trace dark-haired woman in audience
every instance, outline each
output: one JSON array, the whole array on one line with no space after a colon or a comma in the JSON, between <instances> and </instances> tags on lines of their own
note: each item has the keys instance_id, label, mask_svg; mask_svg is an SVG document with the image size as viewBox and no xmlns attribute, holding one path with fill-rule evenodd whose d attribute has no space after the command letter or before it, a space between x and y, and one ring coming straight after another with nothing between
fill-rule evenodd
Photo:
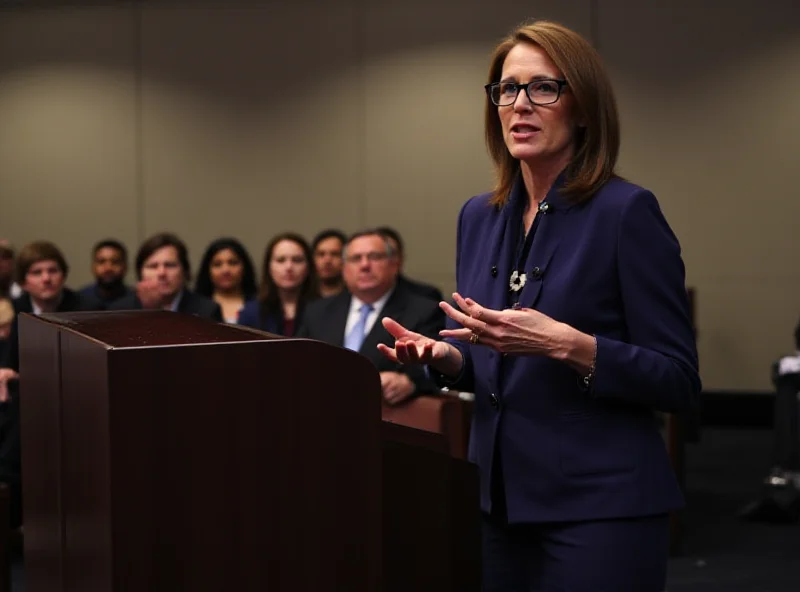
<instances>
[{"instance_id":1,"label":"dark-haired woman in audience","mask_svg":"<svg viewBox=\"0 0 800 592\"><path fill-rule=\"evenodd\" d=\"M226 323L236 323L240 312L247 301L256 297L257 289L254 268L251 258L244 247L238 240L231 238L220 238L211 243L206 250L203 256L195 288L195 292L213 300L220 305Z\"/></svg>"},{"instance_id":2,"label":"dark-haired woman in audience","mask_svg":"<svg viewBox=\"0 0 800 592\"><path fill-rule=\"evenodd\" d=\"M246 303L239 315L239 323L248 326L284 336L293 336L302 319L304 307L310 301L318 297L318 283L309 245L301 236L293 233L284 233L272 239L266 249L262 267L262 278L258 298Z\"/></svg>"}]
</instances>

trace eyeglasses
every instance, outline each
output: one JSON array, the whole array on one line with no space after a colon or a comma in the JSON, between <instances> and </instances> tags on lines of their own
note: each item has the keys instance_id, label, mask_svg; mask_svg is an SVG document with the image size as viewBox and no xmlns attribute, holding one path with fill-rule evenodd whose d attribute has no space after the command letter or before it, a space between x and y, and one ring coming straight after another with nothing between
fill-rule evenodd
<instances>
[{"instance_id":1,"label":"eyeglasses","mask_svg":"<svg viewBox=\"0 0 800 592\"><path fill-rule=\"evenodd\" d=\"M365 258L371 262L376 262L381 261L388 258L388 254L385 252L370 252L363 254L356 254L348 255L345 259L347 263L356 264L360 263L363 258Z\"/></svg>"},{"instance_id":2,"label":"eyeglasses","mask_svg":"<svg viewBox=\"0 0 800 592\"><path fill-rule=\"evenodd\" d=\"M499 82L488 84L484 87L491 101L497 106L509 106L515 103L521 90L525 89L528 98L532 104L541 106L556 103L560 97L562 88L568 85L567 80L547 79L539 79L523 84L512 82Z\"/></svg>"}]
</instances>

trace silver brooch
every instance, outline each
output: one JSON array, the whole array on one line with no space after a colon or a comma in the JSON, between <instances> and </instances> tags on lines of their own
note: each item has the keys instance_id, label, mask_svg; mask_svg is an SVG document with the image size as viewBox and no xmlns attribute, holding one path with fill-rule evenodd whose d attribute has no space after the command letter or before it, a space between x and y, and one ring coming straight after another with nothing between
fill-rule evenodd
<instances>
[{"instance_id":1,"label":"silver brooch","mask_svg":"<svg viewBox=\"0 0 800 592\"><path fill-rule=\"evenodd\" d=\"M527 278L525 273L519 274L516 270L511 274L510 279L509 286L512 291L517 292L521 290L524 286L526 282Z\"/></svg>"}]
</instances>

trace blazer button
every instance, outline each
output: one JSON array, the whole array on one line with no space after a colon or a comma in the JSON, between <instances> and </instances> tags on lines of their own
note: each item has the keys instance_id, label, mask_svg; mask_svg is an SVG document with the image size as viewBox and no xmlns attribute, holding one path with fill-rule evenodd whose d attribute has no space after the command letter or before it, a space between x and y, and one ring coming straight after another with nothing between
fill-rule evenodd
<instances>
[{"instance_id":1,"label":"blazer button","mask_svg":"<svg viewBox=\"0 0 800 592\"><path fill-rule=\"evenodd\" d=\"M543 274L542 270L537 266L532 269L531 274L533 278L537 279L541 277Z\"/></svg>"},{"instance_id":2,"label":"blazer button","mask_svg":"<svg viewBox=\"0 0 800 592\"><path fill-rule=\"evenodd\" d=\"M492 266L491 271L492 278L493 277L497 277L498 272L497 270L497 266Z\"/></svg>"},{"instance_id":3,"label":"blazer button","mask_svg":"<svg viewBox=\"0 0 800 592\"><path fill-rule=\"evenodd\" d=\"M499 408L499 401L497 397L494 393L491 393L489 398L491 406L496 409Z\"/></svg>"}]
</instances>

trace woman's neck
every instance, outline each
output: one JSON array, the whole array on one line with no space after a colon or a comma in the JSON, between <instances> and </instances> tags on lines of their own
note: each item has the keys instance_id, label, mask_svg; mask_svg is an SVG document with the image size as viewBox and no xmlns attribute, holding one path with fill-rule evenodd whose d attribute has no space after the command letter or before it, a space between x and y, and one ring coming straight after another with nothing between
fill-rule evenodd
<instances>
[{"instance_id":1,"label":"woman's neck","mask_svg":"<svg viewBox=\"0 0 800 592\"><path fill-rule=\"evenodd\" d=\"M243 300L244 296L242 290L239 288L232 288L234 289L224 290L216 289L213 294L215 301L216 299L229 301L234 300Z\"/></svg>"},{"instance_id":2,"label":"woman's neck","mask_svg":"<svg viewBox=\"0 0 800 592\"><path fill-rule=\"evenodd\" d=\"M529 210L534 210L546 197L558 177L571 160L572 156L571 152L563 157L544 163L539 162L532 164L524 161L520 163L522 177L529 200Z\"/></svg>"},{"instance_id":3,"label":"woman's neck","mask_svg":"<svg viewBox=\"0 0 800 592\"><path fill-rule=\"evenodd\" d=\"M295 289L289 290L279 289L278 293L284 316L285 319L293 319L296 315L297 305L299 301L300 292L299 289Z\"/></svg>"}]
</instances>

